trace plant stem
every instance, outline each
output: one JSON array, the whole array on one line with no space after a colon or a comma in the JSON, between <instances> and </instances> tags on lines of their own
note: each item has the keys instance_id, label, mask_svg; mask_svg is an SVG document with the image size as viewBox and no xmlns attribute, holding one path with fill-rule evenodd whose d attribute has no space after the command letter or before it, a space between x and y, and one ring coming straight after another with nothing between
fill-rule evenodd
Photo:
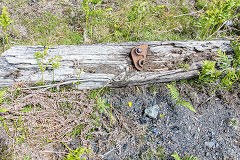
<instances>
[{"instance_id":1,"label":"plant stem","mask_svg":"<svg viewBox=\"0 0 240 160\"><path fill-rule=\"evenodd\" d=\"M72 152L74 151L70 149L64 142L59 139L58 140L71 152Z\"/></svg>"},{"instance_id":2,"label":"plant stem","mask_svg":"<svg viewBox=\"0 0 240 160\"><path fill-rule=\"evenodd\" d=\"M3 35L2 45L3 43L3 53L5 50L5 40Z\"/></svg>"},{"instance_id":3,"label":"plant stem","mask_svg":"<svg viewBox=\"0 0 240 160\"><path fill-rule=\"evenodd\" d=\"M11 148L9 152L6 154L5 158L10 154L12 150L19 142L18 140Z\"/></svg>"},{"instance_id":4,"label":"plant stem","mask_svg":"<svg viewBox=\"0 0 240 160\"><path fill-rule=\"evenodd\" d=\"M126 39L128 42L128 38L131 28L132 22L130 22L130 25L128 33Z\"/></svg>"},{"instance_id":5,"label":"plant stem","mask_svg":"<svg viewBox=\"0 0 240 160\"><path fill-rule=\"evenodd\" d=\"M10 137L9 131L8 133L8 128L5 122L5 120L3 120L3 124L6 132Z\"/></svg>"},{"instance_id":6,"label":"plant stem","mask_svg":"<svg viewBox=\"0 0 240 160\"><path fill-rule=\"evenodd\" d=\"M111 81L110 81L106 83L98 92L95 98L96 100L99 94L107 85L111 83Z\"/></svg>"},{"instance_id":7,"label":"plant stem","mask_svg":"<svg viewBox=\"0 0 240 160\"><path fill-rule=\"evenodd\" d=\"M43 68L43 58L42 56L42 61L41 65L42 69L41 68L42 78L42 86L43 84L43 71L44 73Z\"/></svg>"},{"instance_id":8,"label":"plant stem","mask_svg":"<svg viewBox=\"0 0 240 160\"><path fill-rule=\"evenodd\" d=\"M111 107L110 112L110 120L109 127L111 131L111 127L112 115L112 102L110 106Z\"/></svg>"},{"instance_id":9,"label":"plant stem","mask_svg":"<svg viewBox=\"0 0 240 160\"><path fill-rule=\"evenodd\" d=\"M88 17L86 13L86 28L85 26L86 31L85 29L86 35L87 35L88 26L87 28L88 22Z\"/></svg>"},{"instance_id":10,"label":"plant stem","mask_svg":"<svg viewBox=\"0 0 240 160\"><path fill-rule=\"evenodd\" d=\"M138 38L140 29L141 25L140 27L141 23L141 19L138 24L138 28L136 40L137 42Z\"/></svg>"},{"instance_id":11,"label":"plant stem","mask_svg":"<svg viewBox=\"0 0 240 160\"><path fill-rule=\"evenodd\" d=\"M41 71L42 79L41 81L42 83L43 86L43 71Z\"/></svg>"},{"instance_id":12,"label":"plant stem","mask_svg":"<svg viewBox=\"0 0 240 160\"><path fill-rule=\"evenodd\" d=\"M181 95L180 99L179 97L176 103L173 107L174 110L176 106L179 102L180 102L183 95Z\"/></svg>"},{"instance_id":13,"label":"plant stem","mask_svg":"<svg viewBox=\"0 0 240 160\"><path fill-rule=\"evenodd\" d=\"M55 82L54 79L54 67L53 70L53 82Z\"/></svg>"},{"instance_id":14,"label":"plant stem","mask_svg":"<svg viewBox=\"0 0 240 160\"><path fill-rule=\"evenodd\" d=\"M92 36L93 32L92 34L93 27L92 20L91 22L91 38L92 40Z\"/></svg>"},{"instance_id":15,"label":"plant stem","mask_svg":"<svg viewBox=\"0 0 240 160\"><path fill-rule=\"evenodd\" d=\"M5 28L5 33L7 45L9 45L7 35L6 29Z\"/></svg>"}]
</instances>

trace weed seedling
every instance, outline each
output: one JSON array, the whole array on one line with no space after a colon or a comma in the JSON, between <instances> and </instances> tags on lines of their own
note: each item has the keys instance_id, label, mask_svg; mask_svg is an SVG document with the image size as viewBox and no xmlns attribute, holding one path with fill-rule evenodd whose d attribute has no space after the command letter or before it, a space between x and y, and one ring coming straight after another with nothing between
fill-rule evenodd
<instances>
[{"instance_id":1,"label":"weed seedling","mask_svg":"<svg viewBox=\"0 0 240 160\"><path fill-rule=\"evenodd\" d=\"M3 101L3 96L5 95L6 91L7 90L4 90L0 91L0 106Z\"/></svg>"},{"instance_id":2,"label":"weed seedling","mask_svg":"<svg viewBox=\"0 0 240 160\"><path fill-rule=\"evenodd\" d=\"M55 69L60 68L60 62L62 59L62 57L60 56L55 56L55 57L50 59L50 63L53 69L53 83L54 81L54 73Z\"/></svg>"},{"instance_id":3,"label":"weed seedling","mask_svg":"<svg viewBox=\"0 0 240 160\"><path fill-rule=\"evenodd\" d=\"M62 142L68 149L70 152L66 157L65 160L86 160L86 158L91 152L91 151L84 147L79 146L81 147L79 147L75 150L70 149L64 142Z\"/></svg>"},{"instance_id":4,"label":"weed seedling","mask_svg":"<svg viewBox=\"0 0 240 160\"><path fill-rule=\"evenodd\" d=\"M156 94L158 91L158 89L156 85L152 85L154 86L149 87L149 91L150 89L151 94L156 95Z\"/></svg>"},{"instance_id":5,"label":"weed seedling","mask_svg":"<svg viewBox=\"0 0 240 160\"><path fill-rule=\"evenodd\" d=\"M78 85L83 82L80 82L80 78L81 74L83 71L83 69L79 69L81 70L80 71L75 73L78 74L78 78L77 82L73 82L73 84L77 84L77 89L78 87Z\"/></svg>"},{"instance_id":6,"label":"weed seedling","mask_svg":"<svg viewBox=\"0 0 240 160\"><path fill-rule=\"evenodd\" d=\"M34 57L37 61L37 63L40 69L42 77L41 80L41 85L45 84L44 83L44 81L43 74L49 64L51 64L53 68L53 82L54 80L54 70L57 68L59 68L59 64L62 58L61 56L56 56L48 60L46 60L46 64L44 66L45 55L46 57L49 53L48 52L49 47L47 47L43 52L39 51L34 54Z\"/></svg>"},{"instance_id":7,"label":"weed seedling","mask_svg":"<svg viewBox=\"0 0 240 160\"><path fill-rule=\"evenodd\" d=\"M37 63L40 69L42 77L41 82L43 85L44 83L43 74L47 67L49 63L48 61L46 65L44 65L44 59L47 54L48 56L48 46L43 52L39 51L34 54L34 56L37 61Z\"/></svg>"},{"instance_id":8,"label":"weed seedling","mask_svg":"<svg viewBox=\"0 0 240 160\"><path fill-rule=\"evenodd\" d=\"M186 107L190 109L192 111L196 113L196 111L192 105L188 102L182 99L182 95L181 98L178 90L177 90L173 84L169 84L166 86L168 86L172 99L172 100L176 101L176 103L173 108L174 109L177 105L181 105Z\"/></svg>"},{"instance_id":9,"label":"weed seedling","mask_svg":"<svg viewBox=\"0 0 240 160\"><path fill-rule=\"evenodd\" d=\"M0 105L1 107L1 103L3 102L4 99L3 98L4 94L5 96L6 90L2 90L1 92L0 90ZM7 109L3 107L4 108L0 108L0 113L4 113L8 111L8 109ZM0 115L0 117L1 117L1 116ZM2 118L2 120L3 120L3 119Z\"/></svg>"},{"instance_id":10,"label":"weed seedling","mask_svg":"<svg viewBox=\"0 0 240 160\"><path fill-rule=\"evenodd\" d=\"M104 98L103 100L100 96L96 101L95 107L97 108L100 113L105 115L105 116L109 117L110 121L110 125L111 123L112 122L116 122L116 120L114 116L112 114L112 107L109 103L108 104Z\"/></svg>"},{"instance_id":11,"label":"weed seedling","mask_svg":"<svg viewBox=\"0 0 240 160\"><path fill-rule=\"evenodd\" d=\"M149 149L143 153L142 152L141 159L144 160L151 160L153 159L166 160L166 156L163 148L161 147L157 147L157 149Z\"/></svg>"},{"instance_id":12,"label":"weed seedling","mask_svg":"<svg viewBox=\"0 0 240 160\"><path fill-rule=\"evenodd\" d=\"M3 7L2 10L2 14L0 18L0 23L5 33L5 37L7 45L9 45L8 41L7 32L8 27L12 22L10 17L9 16L9 12L8 12L6 7Z\"/></svg>"}]
</instances>

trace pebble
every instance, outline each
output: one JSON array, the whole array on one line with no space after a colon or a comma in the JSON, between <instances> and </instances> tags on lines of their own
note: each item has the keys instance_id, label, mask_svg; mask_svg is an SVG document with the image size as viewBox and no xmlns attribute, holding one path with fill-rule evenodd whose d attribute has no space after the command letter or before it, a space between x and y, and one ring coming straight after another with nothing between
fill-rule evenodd
<instances>
[{"instance_id":1,"label":"pebble","mask_svg":"<svg viewBox=\"0 0 240 160\"><path fill-rule=\"evenodd\" d=\"M216 144L213 142L205 142L205 146L209 148L211 148Z\"/></svg>"},{"instance_id":2,"label":"pebble","mask_svg":"<svg viewBox=\"0 0 240 160\"><path fill-rule=\"evenodd\" d=\"M158 114L160 109L158 105L154 105L154 106L149 107L145 109L145 115L146 115L151 118L156 119L157 119Z\"/></svg>"}]
</instances>

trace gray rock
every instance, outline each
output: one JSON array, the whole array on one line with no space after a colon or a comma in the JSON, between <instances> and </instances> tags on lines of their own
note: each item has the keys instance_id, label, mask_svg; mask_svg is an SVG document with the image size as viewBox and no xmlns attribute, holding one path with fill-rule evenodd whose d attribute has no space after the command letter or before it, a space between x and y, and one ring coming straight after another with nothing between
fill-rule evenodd
<instances>
[{"instance_id":1,"label":"gray rock","mask_svg":"<svg viewBox=\"0 0 240 160\"><path fill-rule=\"evenodd\" d=\"M149 116L150 118L157 119L158 114L160 109L158 105L154 105L154 106L146 108L145 111L145 115Z\"/></svg>"},{"instance_id":2,"label":"gray rock","mask_svg":"<svg viewBox=\"0 0 240 160\"><path fill-rule=\"evenodd\" d=\"M208 158L210 155L210 153L208 152L205 154Z\"/></svg>"},{"instance_id":3,"label":"gray rock","mask_svg":"<svg viewBox=\"0 0 240 160\"><path fill-rule=\"evenodd\" d=\"M209 148L211 148L216 144L213 142L205 142L205 146Z\"/></svg>"}]
</instances>

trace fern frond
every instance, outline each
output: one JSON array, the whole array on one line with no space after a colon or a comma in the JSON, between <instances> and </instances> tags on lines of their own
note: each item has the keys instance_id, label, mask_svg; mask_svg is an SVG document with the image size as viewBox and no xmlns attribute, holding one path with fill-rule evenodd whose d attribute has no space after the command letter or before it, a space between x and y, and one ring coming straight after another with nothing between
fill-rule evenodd
<instances>
[{"instance_id":1,"label":"fern frond","mask_svg":"<svg viewBox=\"0 0 240 160\"><path fill-rule=\"evenodd\" d=\"M222 69L226 69L230 67L231 67L231 61L228 57L225 52L221 51L220 52L219 50L217 55L219 59L220 65L219 67Z\"/></svg>"},{"instance_id":2,"label":"fern frond","mask_svg":"<svg viewBox=\"0 0 240 160\"><path fill-rule=\"evenodd\" d=\"M169 84L167 85L170 91L171 96L173 100L178 101L179 97L179 93L177 89L175 88L176 87L171 84Z\"/></svg>"},{"instance_id":3,"label":"fern frond","mask_svg":"<svg viewBox=\"0 0 240 160\"><path fill-rule=\"evenodd\" d=\"M176 152L170 156L174 157L175 160L198 160L198 158L196 157L191 156L193 155L189 156L185 156L181 159L177 152Z\"/></svg>"},{"instance_id":4,"label":"fern frond","mask_svg":"<svg viewBox=\"0 0 240 160\"><path fill-rule=\"evenodd\" d=\"M234 51L234 56L233 67L236 68L234 67L239 67L240 69L240 43L237 41L233 41L232 43L233 53Z\"/></svg>"},{"instance_id":5,"label":"fern frond","mask_svg":"<svg viewBox=\"0 0 240 160\"><path fill-rule=\"evenodd\" d=\"M175 153L171 155L175 160L181 160L181 159L177 152L173 152Z\"/></svg>"},{"instance_id":6,"label":"fern frond","mask_svg":"<svg viewBox=\"0 0 240 160\"><path fill-rule=\"evenodd\" d=\"M196 111L190 102L184 101L186 100L183 100L179 101L179 104L184 106L185 107L189 108L190 110L196 113Z\"/></svg>"},{"instance_id":7,"label":"fern frond","mask_svg":"<svg viewBox=\"0 0 240 160\"><path fill-rule=\"evenodd\" d=\"M221 81L221 83L224 87L227 86L227 87L233 85L234 81L235 83L238 78L238 75L236 74L236 70L232 68L231 70L229 69L226 75Z\"/></svg>"},{"instance_id":8,"label":"fern frond","mask_svg":"<svg viewBox=\"0 0 240 160\"><path fill-rule=\"evenodd\" d=\"M185 156L181 159L184 160L198 160L198 158L197 157L193 157L192 155L190 156Z\"/></svg>"}]
</instances>

